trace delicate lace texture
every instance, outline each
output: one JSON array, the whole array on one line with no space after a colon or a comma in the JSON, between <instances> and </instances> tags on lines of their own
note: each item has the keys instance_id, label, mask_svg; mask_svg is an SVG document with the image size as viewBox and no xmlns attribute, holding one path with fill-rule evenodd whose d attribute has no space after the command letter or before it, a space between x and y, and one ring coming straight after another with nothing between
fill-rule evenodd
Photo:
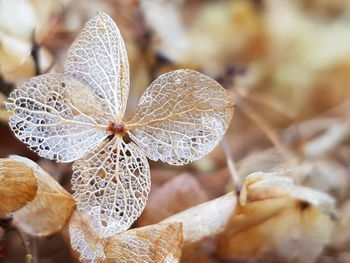
<instances>
[{"instance_id":1,"label":"delicate lace texture","mask_svg":"<svg viewBox=\"0 0 350 263\"><path fill-rule=\"evenodd\" d=\"M129 68L128 59L124 42L118 28L112 19L106 14L99 12L98 15L87 22L83 30L76 39L69 50L65 65L65 73L75 77L82 81L92 89L94 93L108 103L108 107L109 111L116 120L120 121L124 114L129 91Z\"/></svg>"},{"instance_id":2,"label":"delicate lace texture","mask_svg":"<svg viewBox=\"0 0 350 263\"><path fill-rule=\"evenodd\" d=\"M100 143L107 135L106 131L98 128L101 124L107 123L103 117L103 102L94 95L89 88L84 85L79 81L72 77L61 74L45 74L31 79L22 86L16 89L10 94L7 108L14 111L14 115L10 117L9 124L17 137L23 142L27 143L33 151L37 152L41 156L50 159L63 162L68 162L73 161L83 156L86 152Z\"/></svg>"},{"instance_id":3,"label":"delicate lace texture","mask_svg":"<svg viewBox=\"0 0 350 263\"><path fill-rule=\"evenodd\" d=\"M73 168L74 171L72 181L75 199L79 200L78 205L78 209L86 211L94 218L93 227L101 236L110 236L117 232L121 232L125 230L125 226L131 225L138 217L145 206L150 188L150 172L148 163L146 158L140 149L133 143L125 144L120 138L114 138L110 141L105 141L97 148L89 152L81 159L75 162Z\"/></svg>"},{"instance_id":4,"label":"delicate lace texture","mask_svg":"<svg viewBox=\"0 0 350 263\"><path fill-rule=\"evenodd\" d=\"M145 156L153 160L160 160L177 165L184 164L201 158L215 147L227 129L233 113L234 105L228 93L215 81L197 72L190 70L179 70L162 75L153 82L142 97L136 110L128 121L123 120L129 88L129 66L124 42L117 27L111 18L103 13L98 13L95 17L88 21L70 49L65 65L65 74L46 74L33 78L11 93L7 106L14 114L10 119L10 125L16 136L41 156L61 162L75 161L72 185L78 210L87 214L95 231L102 237L109 237L126 230L143 211L150 188L149 167ZM124 143L123 138L128 133L135 143ZM74 230L71 234L72 240L77 240Z\"/></svg>"},{"instance_id":5,"label":"delicate lace texture","mask_svg":"<svg viewBox=\"0 0 350 263\"><path fill-rule=\"evenodd\" d=\"M162 75L152 83L141 98L133 117L129 122L128 126L131 128L130 133L131 138L140 146L148 157L153 160L159 160L175 165L181 165L202 158L215 147L222 137L226 130L232 117L234 106L228 93L215 81L204 75L192 70L178 70Z\"/></svg>"}]
</instances>

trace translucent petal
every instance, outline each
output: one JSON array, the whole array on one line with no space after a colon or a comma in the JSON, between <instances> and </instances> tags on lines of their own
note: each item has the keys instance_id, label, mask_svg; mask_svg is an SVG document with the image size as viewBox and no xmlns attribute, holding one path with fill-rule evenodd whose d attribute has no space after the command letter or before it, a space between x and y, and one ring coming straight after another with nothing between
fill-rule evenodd
<instances>
[{"instance_id":1,"label":"translucent petal","mask_svg":"<svg viewBox=\"0 0 350 263\"><path fill-rule=\"evenodd\" d=\"M13 216L17 226L30 235L39 236L46 236L61 230L67 223L72 214L75 209L75 202L72 197L58 182L54 180L52 176L45 171L33 161L27 158L13 155L9 157L15 161L25 164L34 170L34 175L37 179L38 187L37 193L34 199L25 206L15 212Z\"/></svg>"},{"instance_id":2,"label":"translucent petal","mask_svg":"<svg viewBox=\"0 0 350 263\"><path fill-rule=\"evenodd\" d=\"M65 72L79 79L91 87L95 94L104 100L108 101L108 109L119 122L124 114L129 90L129 68L127 54L123 39L114 21L106 14L100 12L87 22L83 30L78 36L70 48L65 65Z\"/></svg>"},{"instance_id":3,"label":"translucent petal","mask_svg":"<svg viewBox=\"0 0 350 263\"><path fill-rule=\"evenodd\" d=\"M103 129L107 124L103 110L105 106L102 100L98 98L83 84L72 77L61 74L46 74L31 79L23 85L13 91L9 97L9 101L6 105L8 109L13 111L14 115L10 117L9 124L17 137L23 142L27 143L29 147L43 157L63 162L69 162L78 159L86 152L101 142L107 135L106 129Z\"/></svg>"},{"instance_id":4,"label":"translucent petal","mask_svg":"<svg viewBox=\"0 0 350 263\"><path fill-rule=\"evenodd\" d=\"M73 249L80 253L79 260L83 263L90 263L105 262L106 256L104 252L104 238L97 235L97 234L91 225L92 219L86 213L76 210L73 214L70 220L69 225L69 232L71 244Z\"/></svg>"},{"instance_id":5,"label":"translucent petal","mask_svg":"<svg viewBox=\"0 0 350 263\"><path fill-rule=\"evenodd\" d=\"M106 140L100 146L89 152L81 159L75 162L73 168L72 187L74 191L74 197L77 202L78 209L85 212L94 219L93 226L100 236L110 236L129 228L130 226L141 213L144 209L150 188L150 175L149 166L146 157L138 147L133 143L125 144L120 137L115 137L110 141Z\"/></svg>"},{"instance_id":6,"label":"translucent petal","mask_svg":"<svg viewBox=\"0 0 350 263\"><path fill-rule=\"evenodd\" d=\"M141 98L138 106L132 118L128 123L129 133L130 137L139 145L149 158L153 160L160 160L170 164L179 165L202 158L214 148L220 140L228 127L233 114L234 105L227 91L212 79L198 72L190 70L179 70L164 74L154 81L146 91Z\"/></svg>"}]
</instances>

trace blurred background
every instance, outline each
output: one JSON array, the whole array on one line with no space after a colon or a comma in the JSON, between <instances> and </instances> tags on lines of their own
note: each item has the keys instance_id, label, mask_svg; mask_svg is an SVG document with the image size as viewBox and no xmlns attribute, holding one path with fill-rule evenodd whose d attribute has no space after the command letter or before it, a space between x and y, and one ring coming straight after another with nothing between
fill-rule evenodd
<instances>
[{"instance_id":1,"label":"blurred background","mask_svg":"<svg viewBox=\"0 0 350 263\"><path fill-rule=\"evenodd\" d=\"M68 48L87 20L100 11L104 11L115 20L124 38L129 57L131 85L128 107L130 114L144 91L153 80L162 73L181 68L191 68L202 72L215 79L231 93L237 106L232 123L225 137L226 154L220 146L203 159L183 167L175 167L159 162L151 162L152 188L148 206L134 226L141 226L151 224L187 208L219 196L233 189L226 163L227 154L234 160L239 174L242 178L254 171L271 171L279 167L287 167L301 174L300 184L327 192L337 199L338 221L331 241L316 262L350 262L350 50L350 1L342 0L117 0L0 0L0 157L16 154L31 158L52 174L66 189L70 190L71 164L60 164L39 158L14 137L7 124L9 115L3 104L11 90L35 75L56 71L61 73ZM76 255L72 254L66 232L37 240L39 263L77 262ZM25 251L21 240L15 230L8 230L0 244L0 262L25 262ZM208 254L191 262L249 262L223 259L208 250ZM6 231L0 227L0 236Z\"/></svg>"}]
</instances>

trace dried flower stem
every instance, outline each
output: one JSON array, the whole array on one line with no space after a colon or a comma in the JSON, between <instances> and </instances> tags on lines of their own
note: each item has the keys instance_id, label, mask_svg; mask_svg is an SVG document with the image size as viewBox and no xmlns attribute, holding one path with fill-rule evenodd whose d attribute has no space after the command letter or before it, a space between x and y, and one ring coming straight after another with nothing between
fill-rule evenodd
<instances>
[{"instance_id":1,"label":"dried flower stem","mask_svg":"<svg viewBox=\"0 0 350 263\"><path fill-rule=\"evenodd\" d=\"M237 171L233 157L232 152L229 146L226 136L224 136L220 143L223 150L225 154L228 168L230 173L231 177L236 193L239 193L241 188L241 184L239 175Z\"/></svg>"},{"instance_id":2,"label":"dried flower stem","mask_svg":"<svg viewBox=\"0 0 350 263\"><path fill-rule=\"evenodd\" d=\"M278 135L263 119L257 112L246 103L245 104L244 100L246 96L237 91L232 88L230 90L234 96L235 100L239 102L239 106L236 108L239 108L242 112L244 114L260 128L276 148L286 159L288 161L290 156L289 152L287 148L280 139Z\"/></svg>"}]
</instances>

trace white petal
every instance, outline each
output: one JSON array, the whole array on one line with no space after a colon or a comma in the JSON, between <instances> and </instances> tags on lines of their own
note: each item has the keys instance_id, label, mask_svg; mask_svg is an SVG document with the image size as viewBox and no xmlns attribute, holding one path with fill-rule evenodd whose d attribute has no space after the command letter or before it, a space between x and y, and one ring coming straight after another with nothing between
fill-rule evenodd
<instances>
[{"instance_id":1,"label":"white petal","mask_svg":"<svg viewBox=\"0 0 350 263\"><path fill-rule=\"evenodd\" d=\"M91 218L95 219L93 226L100 236L111 236L115 234L126 230L138 217L144 209L150 188L150 175L149 166L146 158L140 149L133 143L125 144L120 137L116 137L109 141L107 140L95 149L89 152L81 159L75 162L73 168L72 187L74 191L73 196L77 202L78 209L88 214Z\"/></svg>"},{"instance_id":2,"label":"white petal","mask_svg":"<svg viewBox=\"0 0 350 263\"><path fill-rule=\"evenodd\" d=\"M83 30L78 36L70 48L65 65L65 72L79 79L91 87L97 96L108 102L108 110L119 122L124 114L129 90L129 68L127 54L122 37L114 21L106 14L100 12L87 22Z\"/></svg>"},{"instance_id":3,"label":"white petal","mask_svg":"<svg viewBox=\"0 0 350 263\"><path fill-rule=\"evenodd\" d=\"M78 159L86 152L101 142L107 136L107 132L102 128L107 125L103 112L104 105L102 101L98 98L83 84L72 77L61 74L46 74L31 79L23 85L13 91L9 97L9 101L6 105L8 109L13 111L14 115L10 117L9 124L17 137L23 142L27 143L29 147L43 157L63 162L69 162Z\"/></svg>"},{"instance_id":4,"label":"white petal","mask_svg":"<svg viewBox=\"0 0 350 263\"><path fill-rule=\"evenodd\" d=\"M202 158L216 146L224 134L231 120L233 113L234 105L228 92L214 80L198 72L190 70L178 70L161 75L155 80L146 91L141 98L138 106L132 118L128 123L129 133L130 137L138 144L150 159L155 160L161 160L170 164L179 165Z\"/></svg>"}]
</instances>

